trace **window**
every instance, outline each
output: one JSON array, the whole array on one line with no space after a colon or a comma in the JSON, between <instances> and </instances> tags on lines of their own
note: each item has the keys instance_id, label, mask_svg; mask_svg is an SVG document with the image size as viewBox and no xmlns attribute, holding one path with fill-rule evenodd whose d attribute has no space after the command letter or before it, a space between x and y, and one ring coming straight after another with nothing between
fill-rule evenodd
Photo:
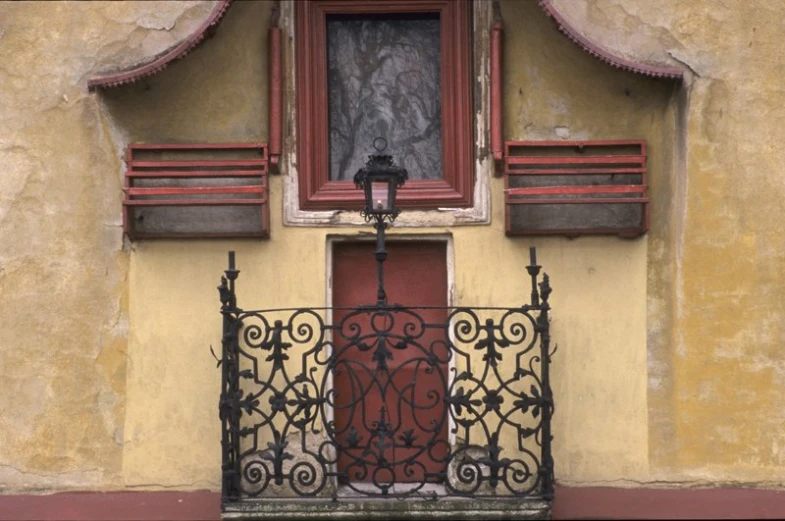
<instances>
[{"instance_id":1,"label":"window","mask_svg":"<svg viewBox=\"0 0 785 521\"><path fill-rule=\"evenodd\" d=\"M409 171L410 178L398 197L403 208L471 207L474 178L474 125L472 109L472 84L471 5L468 0L369 0L361 2L340 0L315 0L295 3L297 63L297 126L300 205L303 209L322 210L359 208L363 195L354 188L351 179L373 150L372 143L375 137L384 137L388 143L387 152Z\"/></svg>"}]
</instances>

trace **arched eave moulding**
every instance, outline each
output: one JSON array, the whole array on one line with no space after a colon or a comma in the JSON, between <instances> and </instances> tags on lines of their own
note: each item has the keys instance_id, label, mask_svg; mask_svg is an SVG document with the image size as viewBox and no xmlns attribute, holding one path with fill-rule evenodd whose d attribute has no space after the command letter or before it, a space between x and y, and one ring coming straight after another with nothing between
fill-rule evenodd
<instances>
[{"instance_id":1,"label":"arched eave moulding","mask_svg":"<svg viewBox=\"0 0 785 521\"><path fill-rule=\"evenodd\" d=\"M616 55L585 37L571 24L567 21L552 3L551 0L539 0L539 5L546 15L554 21L560 32L566 36L583 50L595 58L615 68L642 75L655 78L664 78L679 81L683 80L684 72L681 68L670 66L647 64L626 59Z\"/></svg>"},{"instance_id":2,"label":"arched eave moulding","mask_svg":"<svg viewBox=\"0 0 785 521\"><path fill-rule=\"evenodd\" d=\"M99 74L92 77L88 80L88 89L92 91L102 88L114 87L135 82L164 70L171 62L183 58L205 40L213 34L224 17L233 0L218 0L210 14L203 24L181 42L160 54L149 58L129 69L123 71Z\"/></svg>"},{"instance_id":3,"label":"arched eave moulding","mask_svg":"<svg viewBox=\"0 0 785 521\"><path fill-rule=\"evenodd\" d=\"M158 55L145 60L133 67L124 71L99 74L88 79L88 89L92 91L101 88L113 87L138 81L143 78L151 76L166 68L170 63L187 55L215 31L225 15L233 0L218 0L210 15L199 28L177 45ZM546 15L554 21L559 31L590 55L615 68L651 77L683 80L684 71L677 67L650 64L629 60L618 56L580 34L578 30L564 18L550 0L539 0L539 5Z\"/></svg>"}]
</instances>

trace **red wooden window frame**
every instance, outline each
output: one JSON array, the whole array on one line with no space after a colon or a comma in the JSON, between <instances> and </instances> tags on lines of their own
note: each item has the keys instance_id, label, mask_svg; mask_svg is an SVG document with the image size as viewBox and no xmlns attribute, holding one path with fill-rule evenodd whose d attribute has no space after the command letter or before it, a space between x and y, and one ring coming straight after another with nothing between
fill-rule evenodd
<instances>
[{"instance_id":1,"label":"red wooden window frame","mask_svg":"<svg viewBox=\"0 0 785 521\"><path fill-rule=\"evenodd\" d=\"M441 21L441 71L443 180L409 180L399 193L398 199L400 206L409 208L468 207L472 205L474 178L474 117L472 109L472 29L470 0L313 0L296 2L295 14L297 111L297 165L299 173L300 208L312 210L355 209L362 207L363 194L349 181L329 181L329 169L326 25L328 14L397 13L438 13Z\"/></svg>"}]
</instances>

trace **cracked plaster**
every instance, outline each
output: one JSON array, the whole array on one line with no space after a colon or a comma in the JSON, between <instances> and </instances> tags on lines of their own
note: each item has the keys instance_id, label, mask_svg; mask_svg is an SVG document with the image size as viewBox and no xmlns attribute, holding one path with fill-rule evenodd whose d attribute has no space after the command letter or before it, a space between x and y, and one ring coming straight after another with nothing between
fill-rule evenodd
<instances>
[{"instance_id":1,"label":"cracked plaster","mask_svg":"<svg viewBox=\"0 0 785 521\"><path fill-rule=\"evenodd\" d=\"M193 31L210 13L212 2L159 2L154 11L148 2L1 2L0 7L0 145L0 375L4 383L0 388L0 492L103 488L120 486L122 469L122 437L126 400L128 314L127 283L128 252L124 251L119 220L121 173L120 152L95 97L87 94L86 77L109 67L129 65L169 47Z\"/></svg>"},{"instance_id":2,"label":"cracked plaster","mask_svg":"<svg viewBox=\"0 0 785 521\"><path fill-rule=\"evenodd\" d=\"M780 263L785 245L782 166L785 162L785 105L771 102L782 98L780 35L785 33L783 6L760 0L745 2L610 0L554 0L561 11L584 35L629 59L681 63L691 71L681 91L608 70L555 37L537 49L538 26L516 31L540 16L523 2L501 2L507 24L505 61L505 136L510 139L552 139L563 126L577 139L662 126L662 148L672 144L651 166L653 221L646 248L604 239L501 241L499 183L492 181L492 226L455 233L461 300L486 301L488 259L468 250L496 251L494 271L511 280L529 242L538 245L560 283L555 294L554 330L563 334L555 364L559 408L555 419L557 474L562 484L632 486L783 486L785 369L779 355L785 335L785 277ZM156 136L155 112L191 107L201 94L172 87L172 79L200 78L199 71L178 64L165 73L170 80L153 79L101 99L86 94L86 78L97 72L130 66L179 42L208 16L212 2L163 2L153 10L148 2L0 2L0 232L0 437L0 492L103 488L216 487L218 466L203 442L215 439L214 410L203 413L201 399L214 399L215 388L192 387L189 409L157 415L182 404L171 362L194 366L194 382L211 381L212 365L188 354L205 352L210 341L198 331L159 337L155 317L136 302L136 323L129 321L129 287L137 282L135 298L148 303L175 296L179 284L210 283L223 264L214 260L228 244L206 245L198 252L173 244L135 246L136 280L129 277L129 252L123 246L120 227L121 144L135 137L195 137L214 112L194 116L198 124L166 127ZM239 248L240 257L254 263L255 274L246 275L249 290L283 293L278 257L322 260L324 232L279 229L267 245ZM559 302L559 289L580 288L623 313L640 299L619 300L617 286L644 296L647 358L636 350L642 345L622 326L602 338L586 337L586 331L611 327L602 314L570 315L569 301ZM235 138L263 138L265 93L244 100L255 120L221 120L213 130ZM180 454L184 443L205 451L165 472L149 470L149 454ZM536 52L539 58L572 66L573 76L554 77L544 68L522 66ZM588 117L597 105L621 115L631 106L644 107L626 123L617 118L608 125ZM313 302L315 293L306 281L292 279L285 292L294 303ZM136 109L124 98L150 99L135 124L120 128L116 123ZM248 96L246 92L211 93L210 111L224 112L232 96ZM214 302L206 300L172 319L212 315ZM648 272L619 281L645 257ZM148 414L151 393L163 393L163 405ZM639 97L629 101L613 90L622 84ZM177 344L185 350L158 353L152 346ZM167 439L177 421L188 437ZM281 178L271 179L271 192L281 194ZM586 283L588 268L605 277ZM221 54L203 54L208 63L220 63ZM172 258L162 270L154 256ZM161 88L154 97L144 94L150 85ZM135 409L130 427L125 422L128 407ZM280 219L280 201L273 200L273 214ZM653 121L642 119L666 106ZM265 257L272 244L277 249L274 258ZM620 370L607 372L609 358ZM129 339L139 351L129 354Z\"/></svg>"},{"instance_id":3,"label":"cracked plaster","mask_svg":"<svg viewBox=\"0 0 785 521\"><path fill-rule=\"evenodd\" d=\"M668 56L691 70L676 113L684 145L672 185L674 206L669 229L655 227L651 235L649 287L649 412L650 420L649 445L654 479L778 487L783 485L782 473L785 413L779 402L785 388L785 374L780 355L785 334L783 294L785 285L782 263L785 236L780 225L784 211L782 169L785 158L785 107L775 101L783 98L781 35L785 29L782 5L761 0L740 3L664 0L653 2L556 0L559 8L582 32L600 44L633 59L667 61Z\"/></svg>"}]
</instances>

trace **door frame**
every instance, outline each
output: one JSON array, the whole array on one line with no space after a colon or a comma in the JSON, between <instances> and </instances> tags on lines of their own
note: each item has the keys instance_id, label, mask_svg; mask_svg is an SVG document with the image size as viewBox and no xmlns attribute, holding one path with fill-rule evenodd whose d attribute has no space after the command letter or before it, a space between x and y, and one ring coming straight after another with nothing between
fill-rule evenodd
<instances>
[{"instance_id":1,"label":"door frame","mask_svg":"<svg viewBox=\"0 0 785 521\"><path fill-rule=\"evenodd\" d=\"M452 308L455 304L455 263L454 240L452 233L394 233L386 235L385 242L396 242L400 241L415 242L445 242L447 278L447 306ZM362 234L328 234L326 238L325 270L325 319L326 323L332 323L333 289L332 285L334 254L334 248L336 244L350 242L376 242L375 234L364 233ZM448 442L452 448L456 445L456 435L453 431L455 426L452 417L448 414ZM329 373L326 388L330 392L334 388L333 375ZM448 366L448 378L453 374L455 357L451 357ZM329 407L327 421L333 421L333 409ZM367 261L375 263L375 260L370 254ZM448 481L450 478L450 471L448 466ZM325 340L331 341L332 337ZM448 380L448 386L452 381Z\"/></svg>"}]
</instances>

